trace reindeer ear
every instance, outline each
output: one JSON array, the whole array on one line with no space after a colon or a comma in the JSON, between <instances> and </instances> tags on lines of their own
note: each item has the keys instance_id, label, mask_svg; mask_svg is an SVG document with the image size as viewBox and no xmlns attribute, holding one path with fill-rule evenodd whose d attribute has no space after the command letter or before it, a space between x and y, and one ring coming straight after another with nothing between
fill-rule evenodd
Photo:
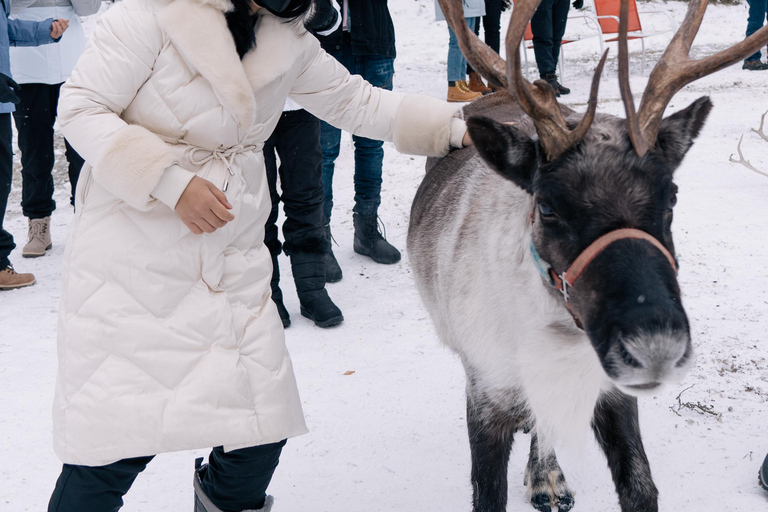
<instances>
[{"instance_id":1,"label":"reindeer ear","mask_svg":"<svg viewBox=\"0 0 768 512\"><path fill-rule=\"evenodd\" d=\"M532 187L533 177L538 165L536 142L514 126L503 124L486 117L472 116L467 121L468 132L479 154L488 165L505 178L512 181L527 192L532 193Z\"/></svg>"},{"instance_id":2,"label":"reindeer ear","mask_svg":"<svg viewBox=\"0 0 768 512\"><path fill-rule=\"evenodd\" d=\"M686 108L662 120L659 131L654 152L667 162L673 170L677 168L692 145L694 140L698 135L713 105L708 96L704 96L696 100Z\"/></svg>"}]
</instances>

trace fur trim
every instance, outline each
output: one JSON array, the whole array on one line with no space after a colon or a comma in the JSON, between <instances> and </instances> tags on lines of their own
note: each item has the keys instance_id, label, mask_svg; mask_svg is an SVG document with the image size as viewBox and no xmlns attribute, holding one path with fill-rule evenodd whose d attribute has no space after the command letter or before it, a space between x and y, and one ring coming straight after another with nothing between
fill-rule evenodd
<instances>
[{"instance_id":1,"label":"fur trim","mask_svg":"<svg viewBox=\"0 0 768 512\"><path fill-rule=\"evenodd\" d=\"M190 64L205 78L210 82L224 108L234 117L241 129L247 131L254 124L256 116L256 105L253 93L236 50L233 38L229 30L223 13L219 8L225 4L233 6L228 0L175 0L159 12L158 19L159 23L168 34L185 61Z\"/></svg>"},{"instance_id":2,"label":"fur trim","mask_svg":"<svg viewBox=\"0 0 768 512\"><path fill-rule=\"evenodd\" d=\"M301 53L302 39L307 33L303 26L295 23L287 23L263 9L259 15L259 19L256 26L256 47L243 58L242 63L249 83L253 90L258 90L287 72Z\"/></svg>"},{"instance_id":3,"label":"fur trim","mask_svg":"<svg viewBox=\"0 0 768 512\"><path fill-rule=\"evenodd\" d=\"M429 96L413 94L404 97L396 114L394 128L394 143L399 152L436 157L445 156L450 151L451 123L453 118L461 118L462 114L459 107L436 99Z\"/></svg>"},{"instance_id":4,"label":"fur trim","mask_svg":"<svg viewBox=\"0 0 768 512\"><path fill-rule=\"evenodd\" d=\"M330 241L324 238L314 237L306 238L294 242L286 241L283 245L284 252L289 256L303 253L304 254L328 254L331 248Z\"/></svg>"},{"instance_id":5,"label":"fur trim","mask_svg":"<svg viewBox=\"0 0 768 512\"><path fill-rule=\"evenodd\" d=\"M157 185L165 169L176 163L171 148L156 135L145 128L137 125L128 125L117 132L99 162L93 168L93 176L101 186L133 207L144 211L151 200L150 195Z\"/></svg>"},{"instance_id":6,"label":"fur trim","mask_svg":"<svg viewBox=\"0 0 768 512\"><path fill-rule=\"evenodd\" d=\"M223 12L228 12L233 11L234 7L233 3L229 0L195 0L202 5L207 5L212 7Z\"/></svg>"}]
</instances>

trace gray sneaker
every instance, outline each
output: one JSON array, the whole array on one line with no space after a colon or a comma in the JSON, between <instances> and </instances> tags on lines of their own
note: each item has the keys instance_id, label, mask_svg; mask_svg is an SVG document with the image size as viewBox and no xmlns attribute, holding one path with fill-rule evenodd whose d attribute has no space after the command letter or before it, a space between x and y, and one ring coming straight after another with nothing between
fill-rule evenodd
<instances>
[{"instance_id":1,"label":"gray sneaker","mask_svg":"<svg viewBox=\"0 0 768 512\"><path fill-rule=\"evenodd\" d=\"M50 232L50 216L39 219L29 219L28 243L23 247L22 256L26 258L39 257L45 255L46 251L52 247Z\"/></svg>"}]
</instances>

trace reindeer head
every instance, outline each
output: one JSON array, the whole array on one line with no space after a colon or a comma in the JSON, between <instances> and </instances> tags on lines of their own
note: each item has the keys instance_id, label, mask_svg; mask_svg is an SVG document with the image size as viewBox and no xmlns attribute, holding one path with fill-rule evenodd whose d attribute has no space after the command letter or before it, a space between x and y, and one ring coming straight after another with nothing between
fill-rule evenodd
<instances>
[{"instance_id":1,"label":"reindeer head","mask_svg":"<svg viewBox=\"0 0 768 512\"><path fill-rule=\"evenodd\" d=\"M627 22L627 0L622 0L619 46L619 78L627 119L595 115L597 90L606 55L602 57L594 76L587 112L581 119L563 113L550 86L542 80L531 84L522 77L518 47L527 24L541 0L517 0L507 36L506 64L465 27L458 2L439 1L472 67L498 86L506 86L533 123L535 131L522 126L504 125L488 118L472 117L467 120L469 132L481 157L496 171L533 196L532 227L532 250L549 270L553 286L564 288L563 301L590 339L608 376L626 393L636 395L657 389L661 384L680 380L690 365L692 353L688 319L681 304L671 230L677 188L672 175L698 135L712 106L708 97L698 99L687 108L664 119L662 114L672 96L687 83L739 60L768 42L768 27L735 46L701 61L690 61L688 51L706 10L706 0L691 0L685 20L651 75L639 110L636 114L628 81Z\"/></svg>"}]
</instances>

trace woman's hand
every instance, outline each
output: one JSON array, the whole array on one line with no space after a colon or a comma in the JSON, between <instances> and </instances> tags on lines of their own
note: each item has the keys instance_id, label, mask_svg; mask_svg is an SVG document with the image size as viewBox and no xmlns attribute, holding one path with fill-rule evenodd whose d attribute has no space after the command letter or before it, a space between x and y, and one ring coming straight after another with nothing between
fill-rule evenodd
<instances>
[{"instance_id":1,"label":"woman's hand","mask_svg":"<svg viewBox=\"0 0 768 512\"><path fill-rule=\"evenodd\" d=\"M473 142L470 136L468 130L464 135L462 141L463 147L467 147L473 145Z\"/></svg>"},{"instance_id":2,"label":"woman's hand","mask_svg":"<svg viewBox=\"0 0 768 512\"><path fill-rule=\"evenodd\" d=\"M195 234L212 233L234 219L234 215L229 211L232 207L223 192L210 182L202 178L194 176L178 200L175 210L181 219L191 232Z\"/></svg>"},{"instance_id":3,"label":"woman's hand","mask_svg":"<svg viewBox=\"0 0 768 512\"><path fill-rule=\"evenodd\" d=\"M69 22L67 19L55 19L52 23L50 34L51 38L55 40L58 40L68 28Z\"/></svg>"}]
</instances>

